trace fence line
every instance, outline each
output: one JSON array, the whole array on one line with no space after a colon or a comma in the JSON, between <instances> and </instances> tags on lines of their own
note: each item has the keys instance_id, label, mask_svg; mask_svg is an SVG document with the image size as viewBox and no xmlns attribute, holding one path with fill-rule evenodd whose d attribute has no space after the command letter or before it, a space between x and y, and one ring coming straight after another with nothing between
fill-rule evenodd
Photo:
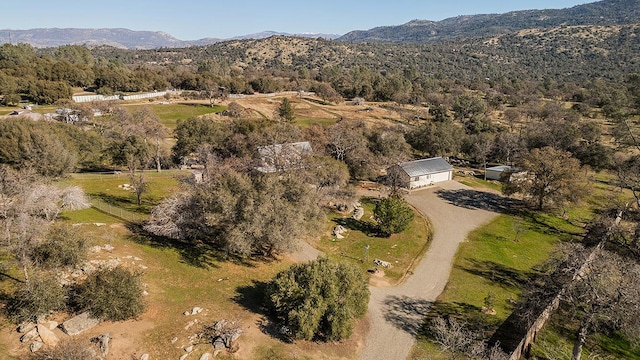
<instances>
[{"instance_id":1,"label":"fence line","mask_svg":"<svg viewBox=\"0 0 640 360\"><path fill-rule=\"evenodd\" d=\"M122 220L129 223L135 223L140 222L146 219L146 216L132 212L115 205L109 203L101 199L93 197L89 197L89 201L92 207L102 212Z\"/></svg>"},{"instance_id":2,"label":"fence line","mask_svg":"<svg viewBox=\"0 0 640 360\"><path fill-rule=\"evenodd\" d=\"M560 300L568 290L569 284L563 286L544 309L529 328L520 342L510 355L508 360L518 360L528 355L531 345L535 340L538 333L543 328L550 317L559 306ZM607 228L607 232L597 245L594 246L584 263L574 272L572 281L579 281L589 269L590 265L609 239L614 229L620 223L623 213L622 209L618 214L614 222Z\"/></svg>"}]
</instances>

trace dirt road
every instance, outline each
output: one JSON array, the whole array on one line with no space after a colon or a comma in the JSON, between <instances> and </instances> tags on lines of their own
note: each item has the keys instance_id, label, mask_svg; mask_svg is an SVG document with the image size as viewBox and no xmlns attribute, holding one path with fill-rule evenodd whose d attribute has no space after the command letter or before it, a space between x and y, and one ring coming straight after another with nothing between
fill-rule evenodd
<instances>
[{"instance_id":1,"label":"dirt road","mask_svg":"<svg viewBox=\"0 0 640 360\"><path fill-rule=\"evenodd\" d=\"M408 278L406 282L396 287L371 288L371 296L368 315L371 323L371 329L359 359L366 360L384 359L389 360L405 360L415 341L415 335L420 328L423 319L429 306L443 290L448 280L453 259L460 242L464 241L470 231L494 218L501 204L498 196L473 190L457 182L450 181L439 184L440 186L412 192L406 196L406 200L430 220L434 231L433 241L424 257L417 266L413 275Z\"/></svg>"}]
</instances>

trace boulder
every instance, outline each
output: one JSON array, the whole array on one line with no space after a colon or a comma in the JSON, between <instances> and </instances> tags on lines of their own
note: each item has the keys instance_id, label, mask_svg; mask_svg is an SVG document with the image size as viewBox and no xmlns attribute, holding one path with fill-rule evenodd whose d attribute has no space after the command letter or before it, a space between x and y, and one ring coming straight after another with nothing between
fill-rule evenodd
<instances>
[{"instance_id":1,"label":"boulder","mask_svg":"<svg viewBox=\"0 0 640 360\"><path fill-rule=\"evenodd\" d=\"M62 328L65 333L72 336L80 334L85 331L94 327L100 322L98 319L92 318L88 312L85 312L62 323Z\"/></svg>"},{"instance_id":2,"label":"boulder","mask_svg":"<svg viewBox=\"0 0 640 360\"><path fill-rule=\"evenodd\" d=\"M100 350L103 357L104 357L108 354L109 350L109 343L111 339L111 337L109 333L99 335L96 339L99 344Z\"/></svg>"},{"instance_id":3,"label":"boulder","mask_svg":"<svg viewBox=\"0 0 640 360\"><path fill-rule=\"evenodd\" d=\"M25 322L27 323L23 323L18 326L17 331L20 333L25 333L31 330L35 327L35 324L31 322Z\"/></svg>"},{"instance_id":4,"label":"boulder","mask_svg":"<svg viewBox=\"0 0 640 360\"><path fill-rule=\"evenodd\" d=\"M52 330L58 327L59 323L55 321L50 320L48 321L44 321L38 324L46 326L49 330Z\"/></svg>"},{"instance_id":5,"label":"boulder","mask_svg":"<svg viewBox=\"0 0 640 360\"><path fill-rule=\"evenodd\" d=\"M191 345L187 346L184 350L188 353L191 353L192 352L194 348L193 345Z\"/></svg>"},{"instance_id":6,"label":"boulder","mask_svg":"<svg viewBox=\"0 0 640 360\"><path fill-rule=\"evenodd\" d=\"M345 229L342 225L338 225L334 228L333 233L333 235L339 238L343 238L342 235L345 231L346 233L346 227Z\"/></svg>"},{"instance_id":7,"label":"boulder","mask_svg":"<svg viewBox=\"0 0 640 360\"><path fill-rule=\"evenodd\" d=\"M199 360L210 360L211 358L211 354L209 353L206 353L202 354L202 355Z\"/></svg>"},{"instance_id":8,"label":"boulder","mask_svg":"<svg viewBox=\"0 0 640 360\"><path fill-rule=\"evenodd\" d=\"M172 344L175 344L178 340L177 336L176 338L175 336L171 341Z\"/></svg>"},{"instance_id":9,"label":"boulder","mask_svg":"<svg viewBox=\"0 0 640 360\"><path fill-rule=\"evenodd\" d=\"M36 327L33 327L33 328L20 337L20 342L25 343L33 340L37 338L38 338L39 335Z\"/></svg>"},{"instance_id":10,"label":"boulder","mask_svg":"<svg viewBox=\"0 0 640 360\"><path fill-rule=\"evenodd\" d=\"M224 340L221 338L216 338L213 344L214 349L223 349L226 347L225 344Z\"/></svg>"},{"instance_id":11,"label":"boulder","mask_svg":"<svg viewBox=\"0 0 640 360\"><path fill-rule=\"evenodd\" d=\"M358 207L354 209L353 219L358 220L359 220L363 217L364 213L364 209L362 207Z\"/></svg>"},{"instance_id":12,"label":"boulder","mask_svg":"<svg viewBox=\"0 0 640 360\"><path fill-rule=\"evenodd\" d=\"M224 319L219 321L214 324L214 330L219 331L221 331L226 324L228 323L226 319L225 321Z\"/></svg>"},{"instance_id":13,"label":"boulder","mask_svg":"<svg viewBox=\"0 0 640 360\"><path fill-rule=\"evenodd\" d=\"M199 307L193 307L191 311L191 315L195 315L201 313L203 309Z\"/></svg>"},{"instance_id":14,"label":"boulder","mask_svg":"<svg viewBox=\"0 0 640 360\"><path fill-rule=\"evenodd\" d=\"M50 330L44 325L37 325L37 330L39 335L41 339L44 344L51 347L55 347L59 341L58 337Z\"/></svg>"},{"instance_id":15,"label":"boulder","mask_svg":"<svg viewBox=\"0 0 640 360\"><path fill-rule=\"evenodd\" d=\"M37 351L44 345L43 342L38 341L34 341L36 342L31 343L29 347L29 349L31 352L35 352Z\"/></svg>"},{"instance_id":16,"label":"boulder","mask_svg":"<svg viewBox=\"0 0 640 360\"><path fill-rule=\"evenodd\" d=\"M149 360L149 354L146 353L142 355L140 359L141 360Z\"/></svg>"},{"instance_id":17,"label":"boulder","mask_svg":"<svg viewBox=\"0 0 640 360\"><path fill-rule=\"evenodd\" d=\"M188 356L190 354L186 353L188 354L182 354L184 355L180 356L179 360L185 360Z\"/></svg>"}]
</instances>

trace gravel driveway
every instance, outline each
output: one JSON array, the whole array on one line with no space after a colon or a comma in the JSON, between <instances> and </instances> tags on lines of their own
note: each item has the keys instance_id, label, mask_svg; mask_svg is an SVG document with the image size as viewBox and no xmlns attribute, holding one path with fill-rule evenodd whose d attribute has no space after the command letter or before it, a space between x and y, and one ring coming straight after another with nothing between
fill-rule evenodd
<instances>
[{"instance_id":1,"label":"gravel driveway","mask_svg":"<svg viewBox=\"0 0 640 360\"><path fill-rule=\"evenodd\" d=\"M401 285L394 287L371 288L371 296L368 315L371 327L359 359L366 360L382 359L387 360L405 360L415 342L415 336L420 327L429 305L436 299L443 290L448 280L453 260L460 242L464 241L470 231L493 219L504 205L499 196L474 190L455 181L448 181L427 189L414 191L405 196L408 202L420 211L432 224L434 233L432 242L427 252L415 269L414 273Z\"/></svg>"}]
</instances>

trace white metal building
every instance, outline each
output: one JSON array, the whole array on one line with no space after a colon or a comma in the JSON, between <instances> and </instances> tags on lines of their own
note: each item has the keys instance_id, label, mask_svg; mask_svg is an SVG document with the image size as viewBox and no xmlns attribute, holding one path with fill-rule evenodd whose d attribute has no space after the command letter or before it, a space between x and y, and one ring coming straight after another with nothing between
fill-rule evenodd
<instances>
[{"instance_id":1,"label":"white metal building","mask_svg":"<svg viewBox=\"0 0 640 360\"><path fill-rule=\"evenodd\" d=\"M445 160L441 157L436 157L397 164L390 167L387 171L389 175L394 177L399 182L400 186L411 189L427 186L443 181L452 180L453 176L453 167Z\"/></svg>"},{"instance_id":2,"label":"white metal building","mask_svg":"<svg viewBox=\"0 0 640 360\"><path fill-rule=\"evenodd\" d=\"M511 173L515 170L513 167L506 165L499 165L501 166L497 166L491 167L486 169L486 179L491 180L501 180L503 176L507 176L505 175Z\"/></svg>"}]
</instances>

